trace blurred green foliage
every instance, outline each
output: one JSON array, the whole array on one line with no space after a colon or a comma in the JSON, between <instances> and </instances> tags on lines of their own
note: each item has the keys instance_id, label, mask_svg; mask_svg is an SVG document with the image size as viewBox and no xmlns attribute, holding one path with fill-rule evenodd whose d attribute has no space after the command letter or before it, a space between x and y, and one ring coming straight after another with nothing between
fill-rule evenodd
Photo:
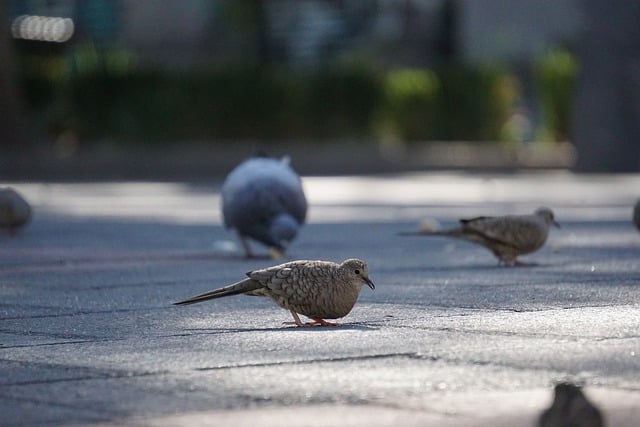
<instances>
[{"instance_id":1,"label":"blurred green foliage","mask_svg":"<svg viewBox=\"0 0 640 427\"><path fill-rule=\"evenodd\" d=\"M135 59L125 51L114 49L99 50L91 45L75 47L72 53L21 53L23 88L36 127L51 138L71 133L80 141L109 140L119 142L151 143L192 140L233 139L298 139L315 140L343 138L368 140L387 134L404 141L448 140L497 141L504 137L503 127L519 94L509 75L502 68L459 64L423 69L401 69L381 71L361 63L338 64L313 71L273 66L232 66L174 70L146 69L137 65ZM564 56L551 56L542 60L536 69L548 125L559 138L567 133L569 100L576 65Z\"/></svg>"},{"instance_id":2,"label":"blurred green foliage","mask_svg":"<svg viewBox=\"0 0 640 427\"><path fill-rule=\"evenodd\" d=\"M369 136L372 117L380 97L380 85L377 73L372 69L362 65L350 64L326 68L312 73L304 83L308 88L307 96L299 101L306 114L298 119L304 122L310 120L310 137L317 138L360 138Z\"/></svg>"},{"instance_id":3,"label":"blurred green foliage","mask_svg":"<svg viewBox=\"0 0 640 427\"><path fill-rule=\"evenodd\" d=\"M440 89L440 82L438 77L432 70L418 69L403 69L388 72L383 83L384 98L380 108L378 117L387 134L391 134L403 140L412 141L418 140L433 139L435 135L438 97Z\"/></svg>"},{"instance_id":4,"label":"blurred green foliage","mask_svg":"<svg viewBox=\"0 0 640 427\"><path fill-rule=\"evenodd\" d=\"M564 50L555 50L549 52L538 59L535 64L535 76L537 91L543 117L543 127L542 132L546 139L557 141L565 141L569 139L570 123L571 119L570 115L573 96L573 92L578 70L577 63L572 54Z\"/></svg>"},{"instance_id":5,"label":"blurred green foliage","mask_svg":"<svg viewBox=\"0 0 640 427\"><path fill-rule=\"evenodd\" d=\"M505 91L502 85L503 79L507 78L505 71L498 67L484 66L473 66L465 64L453 65L448 64L438 68L436 72L440 76L441 88L439 95L436 122L435 138L441 140L486 141L496 141L500 139L501 130L513 106L513 99L519 95L512 92Z\"/></svg>"}]
</instances>

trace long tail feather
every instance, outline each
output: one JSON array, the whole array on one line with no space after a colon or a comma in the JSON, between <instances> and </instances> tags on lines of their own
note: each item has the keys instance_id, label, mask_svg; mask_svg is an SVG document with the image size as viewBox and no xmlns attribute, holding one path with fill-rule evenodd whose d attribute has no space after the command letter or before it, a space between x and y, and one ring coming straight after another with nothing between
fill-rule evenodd
<instances>
[{"instance_id":1,"label":"long tail feather","mask_svg":"<svg viewBox=\"0 0 640 427\"><path fill-rule=\"evenodd\" d=\"M209 291L175 303L173 305L187 305L222 297L242 294L253 291L262 287L260 283L251 279L245 279L241 281L218 289Z\"/></svg>"}]
</instances>

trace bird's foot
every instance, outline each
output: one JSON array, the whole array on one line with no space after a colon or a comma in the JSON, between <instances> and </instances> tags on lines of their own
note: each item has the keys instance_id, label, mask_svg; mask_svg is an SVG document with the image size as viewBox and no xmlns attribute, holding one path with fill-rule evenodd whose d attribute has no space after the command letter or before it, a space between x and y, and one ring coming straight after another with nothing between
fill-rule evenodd
<instances>
[{"instance_id":1,"label":"bird's foot","mask_svg":"<svg viewBox=\"0 0 640 427\"><path fill-rule=\"evenodd\" d=\"M305 323L305 326L339 326L339 324L340 323L327 321L321 318L315 318L314 317L313 322L309 322Z\"/></svg>"},{"instance_id":2,"label":"bird's foot","mask_svg":"<svg viewBox=\"0 0 640 427\"><path fill-rule=\"evenodd\" d=\"M299 327L325 326L339 326L339 323L335 322L331 322L320 318L313 318L311 322L303 323L296 312L290 309L290 311L294 319L294 322L283 322L283 324L294 324Z\"/></svg>"},{"instance_id":3,"label":"bird's foot","mask_svg":"<svg viewBox=\"0 0 640 427\"><path fill-rule=\"evenodd\" d=\"M499 267L500 266L533 266L538 264L534 263L522 261L516 258L512 259L511 258L507 259L501 258L498 262Z\"/></svg>"},{"instance_id":4,"label":"bird's foot","mask_svg":"<svg viewBox=\"0 0 640 427\"><path fill-rule=\"evenodd\" d=\"M276 248L272 247L270 248L269 249L269 255L271 259L276 260L282 259L284 256L284 252Z\"/></svg>"},{"instance_id":5,"label":"bird's foot","mask_svg":"<svg viewBox=\"0 0 640 427\"><path fill-rule=\"evenodd\" d=\"M304 327L327 326L340 326L340 324L336 322L330 322L323 319L314 319L313 321L309 322L302 323L302 322L299 323L295 321L283 322L283 324L288 325L294 325L294 324L299 327Z\"/></svg>"},{"instance_id":6,"label":"bird's foot","mask_svg":"<svg viewBox=\"0 0 640 427\"><path fill-rule=\"evenodd\" d=\"M537 264L538 263L532 262L527 262L516 259L515 258L512 265L517 266L536 266Z\"/></svg>"}]
</instances>

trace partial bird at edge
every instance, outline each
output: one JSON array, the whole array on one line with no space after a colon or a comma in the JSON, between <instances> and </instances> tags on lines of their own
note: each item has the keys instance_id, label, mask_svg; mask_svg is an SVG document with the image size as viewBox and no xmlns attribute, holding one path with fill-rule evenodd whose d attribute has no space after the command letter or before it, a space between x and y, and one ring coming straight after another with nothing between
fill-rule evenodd
<instances>
[{"instance_id":1,"label":"partial bird at edge","mask_svg":"<svg viewBox=\"0 0 640 427\"><path fill-rule=\"evenodd\" d=\"M587 398L580 387L570 382L562 382L555 385L553 402L549 408L543 411L539 418L538 423L538 427L604 427L604 419L600 410L592 403Z\"/></svg>"}]
</instances>

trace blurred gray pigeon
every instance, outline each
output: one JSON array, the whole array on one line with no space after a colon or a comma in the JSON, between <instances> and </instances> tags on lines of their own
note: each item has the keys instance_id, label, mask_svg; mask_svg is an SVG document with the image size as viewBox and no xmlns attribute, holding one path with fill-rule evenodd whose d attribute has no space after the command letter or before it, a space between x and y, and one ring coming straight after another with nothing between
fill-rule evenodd
<instances>
[{"instance_id":1,"label":"blurred gray pigeon","mask_svg":"<svg viewBox=\"0 0 640 427\"><path fill-rule=\"evenodd\" d=\"M14 235L17 230L18 229L28 223L31 217L31 208L28 202L17 192L12 188L7 187L3 188L0 188L0 230L7 232L10 235Z\"/></svg>"},{"instance_id":2,"label":"blurred gray pigeon","mask_svg":"<svg viewBox=\"0 0 640 427\"><path fill-rule=\"evenodd\" d=\"M305 221L307 210L307 202L304 194L300 177L290 166L288 156L281 159L265 157L252 157L243 162L230 172L222 186L222 210L225 227L235 229L242 243L247 257L253 256L247 238L251 238L269 247L272 258L280 258Z\"/></svg>"},{"instance_id":3,"label":"blurred gray pigeon","mask_svg":"<svg viewBox=\"0 0 640 427\"><path fill-rule=\"evenodd\" d=\"M635 225L638 230L640 230L640 200L638 200L634 206L633 212L633 216L632 218Z\"/></svg>"},{"instance_id":4,"label":"blurred gray pigeon","mask_svg":"<svg viewBox=\"0 0 640 427\"><path fill-rule=\"evenodd\" d=\"M603 417L599 410L589 401L583 393L580 387L570 383L564 382L556 385L554 389L554 399L552 405L541 414L538 425L540 427L600 427L604 426L604 422Z\"/></svg>"},{"instance_id":5,"label":"blurred gray pigeon","mask_svg":"<svg viewBox=\"0 0 640 427\"><path fill-rule=\"evenodd\" d=\"M337 323L324 320L344 317L351 311L357 300L362 287L366 283L372 290L376 287L369 276L367 263L358 259L348 259L339 264L327 261L315 261L305 260L293 261L279 265L246 273L248 277L236 283L198 295L173 304L180 305L193 304L211 299L240 294L271 297L279 306L290 311L297 326L337 326ZM313 318L313 322L302 323L297 313Z\"/></svg>"},{"instance_id":6,"label":"blurred gray pigeon","mask_svg":"<svg viewBox=\"0 0 640 427\"><path fill-rule=\"evenodd\" d=\"M402 235L429 235L444 236L467 240L481 245L492 251L502 264L509 265L521 265L526 264L516 258L520 255L535 252L543 246L547 239L551 224L559 227L550 208L540 207L532 215L483 216L469 219L460 219L458 227L442 230L429 230L400 233Z\"/></svg>"}]
</instances>

